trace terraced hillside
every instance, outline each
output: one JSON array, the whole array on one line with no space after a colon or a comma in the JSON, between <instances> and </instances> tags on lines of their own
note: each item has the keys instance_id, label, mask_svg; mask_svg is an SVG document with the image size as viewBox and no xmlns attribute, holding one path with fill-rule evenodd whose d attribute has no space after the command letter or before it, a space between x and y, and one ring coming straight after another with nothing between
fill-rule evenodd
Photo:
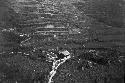
<instances>
[{"instance_id":1,"label":"terraced hillside","mask_svg":"<svg viewBox=\"0 0 125 83\"><path fill-rule=\"evenodd\" d=\"M124 5L122 1L118 0L59 0L6 0L8 1L1 0L0 3L0 83L119 83L124 83L124 68L125 40L124 17Z\"/></svg>"}]
</instances>

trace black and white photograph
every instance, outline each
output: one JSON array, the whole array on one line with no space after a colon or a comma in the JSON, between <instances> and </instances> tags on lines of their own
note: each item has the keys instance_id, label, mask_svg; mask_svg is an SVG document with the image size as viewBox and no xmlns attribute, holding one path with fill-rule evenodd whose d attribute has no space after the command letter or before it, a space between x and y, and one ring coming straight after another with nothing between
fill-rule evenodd
<instances>
[{"instance_id":1,"label":"black and white photograph","mask_svg":"<svg viewBox=\"0 0 125 83\"><path fill-rule=\"evenodd\" d=\"M0 0L0 83L125 83L124 79L125 77L125 0Z\"/></svg>"}]
</instances>

